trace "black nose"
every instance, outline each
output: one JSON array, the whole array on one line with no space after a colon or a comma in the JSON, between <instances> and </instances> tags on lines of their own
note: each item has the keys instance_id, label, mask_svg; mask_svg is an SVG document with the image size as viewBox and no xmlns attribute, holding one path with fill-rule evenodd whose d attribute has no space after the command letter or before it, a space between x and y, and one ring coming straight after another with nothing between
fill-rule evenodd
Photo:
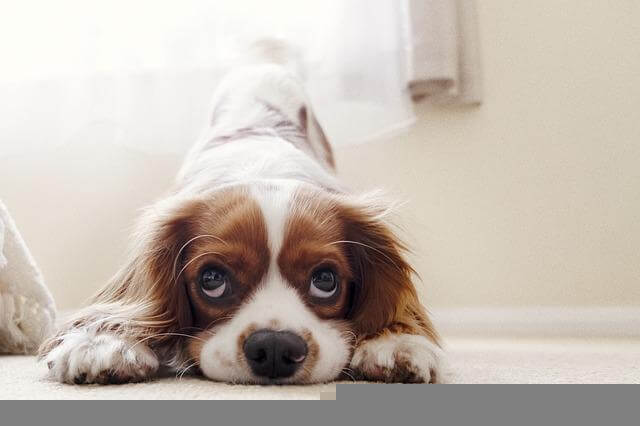
<instances>
[{"instance_id":1,"label":"black nose","mask_svg":"<svg viewBox=\"0 0 640 426\"><path fill-rule=\"evenodd\" d=\"M304 340L296 334L286 331L278 331L263 329L255 332L246 338L243 349L246 358L254 374L258 376L273 378L285 378L294 374L306 358L307 352L307 346Z\"/></svg>"}]
</instances>

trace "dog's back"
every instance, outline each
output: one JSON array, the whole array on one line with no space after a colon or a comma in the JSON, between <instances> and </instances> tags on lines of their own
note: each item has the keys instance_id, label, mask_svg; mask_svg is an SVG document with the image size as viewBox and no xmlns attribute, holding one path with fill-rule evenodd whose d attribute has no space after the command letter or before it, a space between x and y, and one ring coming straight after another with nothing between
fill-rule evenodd
<instances>
[{"instance_id":1,"label":"dog's back","mask_svg":"<svg viewBox=\"0 0 640 426\"><path fill-rule=\"evenodd\" d=\"M178 178L179 185L187 187L194 181L202 182L202 174L207 174L211 183L216 186L234 183L244 180L294 178L315 182L321 182L336 189L337 185L331 173L334 167L332 151L323 131L314 115L305 91L296 52L291 46L276 40L262 40L250 47L242 62L232 67L220 83L214 97L205 132L189 153Z\"/></svg>"}]
</instances>

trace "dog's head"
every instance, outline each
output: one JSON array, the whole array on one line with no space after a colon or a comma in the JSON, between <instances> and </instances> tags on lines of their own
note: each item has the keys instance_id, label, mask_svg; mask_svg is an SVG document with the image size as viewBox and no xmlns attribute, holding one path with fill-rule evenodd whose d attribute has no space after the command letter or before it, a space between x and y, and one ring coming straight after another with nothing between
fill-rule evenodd
<instances>
[{"instance_id":1,"label":"dog's head","mask_svg":"<svg viewBox=\"0 0 640 426\"><path fill-rule=\"evenodd\" d=\"M143 259L136 262L147 282L146 297L149 303L157 305L155 311L174 324L173 329L190 336L178 350L177 358L199 366L204 375L215 380L246 383L310 383L336 379L349 363L353 346L358 339L373 335L393 323L399 312L406 312L406 306L417 302L411 280L412 270L402 256L403 246L383 221L383 213L370 198L353 198L309 186L291 186L277 183L230 187L190 199L176 198L153 210L140 255Z\"/></svg>"}]
</instances>

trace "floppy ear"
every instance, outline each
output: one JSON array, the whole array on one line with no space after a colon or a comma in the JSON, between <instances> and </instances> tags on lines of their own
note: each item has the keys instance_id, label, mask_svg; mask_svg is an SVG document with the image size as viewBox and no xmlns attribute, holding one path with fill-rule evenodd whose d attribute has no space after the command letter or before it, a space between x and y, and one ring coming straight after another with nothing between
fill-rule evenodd
<instances>
[{"instance_id":1,"label":"floppy ear","mask_svg":"<svg viewBox=\"0 0 640 426\"><path fill-rule=\"evenodd\" d=\"M394 333L421 334L437 343L438 337L418 297L412 281L415 272L405 259L406 246L383 220L384 208L376 208L374 204L347 205L342 207L342 212L349 255L354 275L354 287L355 293L349 317L361 338L372 336L388 330Z\"/></svg>"},{"instance_id":2,"label":"floppy ear","mask_svg":"<svg viewBox=\"0 0 640 426\"><path fill-rule=\"evenodd\" d=\"M145 339L150 346L176 339L170 334L192 326L192 317L189 302L184 283L176 277L176 268L180 263L181 249L191 234L192 220L204 204L196 201L187 201L174 198L169 198L147 210L138 224L128 262L111 280L108 284L92 298L90 306L76 314L60 332L41 347L40 353L43 357L58 344L65 333L74 328L82 328L96 332L107 331L137 340Z\"/></svg>"},{"instance_id":3,"label":"floppy ear","mask_svg":"<svg viewBox=\"0 0 640 426\"><path fill-rule=\"evenodd\" d=\"M204 204L198 201L169 198L147 210L140 220L134 238L135 242L129 263L113 278L109 284L94 297L92 303L114 303L124 305L143 305L148 307L148 314L142 320L150 325L155 322L176 328L190 327L192 318L185 286L177 277L181 260L181 250L192 234L193 222L199 211L204 208Z\"/></svg>"}]
</instances>

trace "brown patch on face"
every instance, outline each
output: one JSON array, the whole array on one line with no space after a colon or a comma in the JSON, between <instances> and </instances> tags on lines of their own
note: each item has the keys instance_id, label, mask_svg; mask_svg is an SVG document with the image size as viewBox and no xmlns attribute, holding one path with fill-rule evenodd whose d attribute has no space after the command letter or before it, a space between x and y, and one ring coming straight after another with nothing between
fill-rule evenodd
<instances>
[{"instance_id":1,"label":"brown patch on face","mask_svg":"<svg viewBox=\"0 0 640 426\"><path fill-rule=\"evenodd\" d=\"M299 376L298 381L303 383L307 381L310 377L313 370L317 362L319 355L320 348L311 331L305 329L301 336L307 345L307 354Z\"/></svg>"},{"instance_id":2,"label":"brown patch on face","mask_svg":"<svg viewBox=\"0 0 640 426\"><path fill-rule=\"evenodd\" d=\"M266 272L269 261L266 226L258 205L249 195L247 188L235 187L204 196L186 198L179 194L174 194L160 201L146 211L138 223L136 238L129 261L93 299L95 304L112 306L113 312L101 309L87 309L70 321L66 328L43 344L40 356L45 355L63 341L66 330L96 324L96 331L118 333L126 328L129 337L145 344L160 353L167 353L186 346L187 353L197 359L202 348L202 340L184 338L185 334L206 339L211 331L201 332L213 325L228 320L245 296L250 294ZM231 277L232 290L230 297L215 301L207 300L199 285L201 269L209 264L224 268Z\"/></svg>"},{"instance_id":3,"label":"brown patch on face","mask_svg":"<svg viewBox=\"0 0 640 426\"><path fill-rule=\"evenodd\" d=\"M252 334L258 330L257 324L252 323L241 333L236 340L237 350L236 349L237 358L237 362L243 365L245 360L244 353L244 345L247 338Z\"/></svg>"},{"instance_id":4,"label":"brown patch on face","mask_svg":"<svg viewBox=\"0 0 640 426\"><path fill-rule=\"evenodd\" d=\"M283 247L278 257L278 264L284 276L300 293L310 306L321 318L348 319L360 340L387 330L392 332L424 335L437 342L437 335L417 296L412 280L413 270L404 257L405 246L379 217L379 210L372 206L355 204L347 197L308 188L297 192L293 200L294 206L292 216L288 220ZM320 303L309 298L308 293L311 275L315 267L328 265L338 273L340 281L340 291L334 299Z\"/></svg>"},{"instance_id":5,"label":"brown patch on face","mask_svg":"<svg viewBox=\"0 0 640 426\"><path fill-rule=\"evenodd\" d=\"M206 342L206 339L211 336L205 331L201 331L195 335L196 339L189 339L186 350L188 354L191 359L200 361L200 356L203 347Z\"/></svg>"},{"instance_id":6,"label":"brown patch on face","mask_svg":"<svg viewBox=\"0 0 640 426\"><path fill-rule=\"evenodd\" d=\"M240 187L217 192L211 198L200 203L189 224L189 236L177 262L177 272L186 289L192 309L193 327L197 330L207 330L199 334L205 340L216 327L230 320L245 298L254 291L268 269L269 255L266 226L260 209L256 201L251 198L246 188ZM205 295L201 287L201 273L208 268L214 268L224 271L229 278L230 292L222 297L214 299ZM189 343L189 352L192 357L198 357L204 342L192 338Z\"/></svg>"},{"instance_id":7,"label":"brown patch on face","mask_svg":"<svg viewBox=\"0 0 640 426\"><path fill-rule=\"evenodd\" d=\"M352 272L345 247L339 242L344 239L342 224L334 205L321 195L321 191L299 190L292 199L292 214L287 220L283 245L277 259L281 274L292 286L296 288L304 301L320 318L333 319L343 319L348 312L352 278ZM336 293L325 300L312 297L309 293L312 274L321 269L331 269L336 275L339 283Z\"/></svg>"}]
</instances>

